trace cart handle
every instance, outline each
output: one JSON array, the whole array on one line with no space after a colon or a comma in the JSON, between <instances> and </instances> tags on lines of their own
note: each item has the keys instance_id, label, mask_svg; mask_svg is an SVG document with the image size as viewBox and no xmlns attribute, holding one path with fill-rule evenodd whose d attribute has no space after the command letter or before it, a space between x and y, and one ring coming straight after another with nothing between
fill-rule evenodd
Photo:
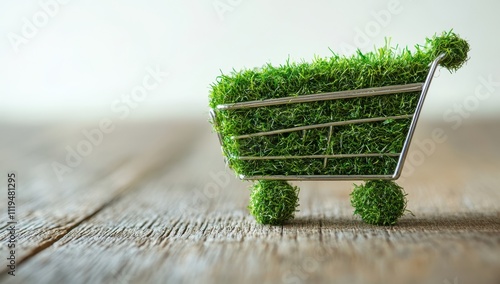
<instances>
[{"instance_id":1,"label":"cart handle","mask_svg":"<svg viewBox=\"0 0 500 284\"><path fill-rule=\"evenodd\" d=\"M441 53L432 63L429 72L424 83L422 87L422 92L412 119L408 133L404 143L402 151L397 164L396 170L391 179L397 179L400 177L405 160L408 153L409 147L415 131L417 122L419 118L428 91L436 70L438 66L441 61L446 55L445 53Z\"/></svg>"}]
</instances>

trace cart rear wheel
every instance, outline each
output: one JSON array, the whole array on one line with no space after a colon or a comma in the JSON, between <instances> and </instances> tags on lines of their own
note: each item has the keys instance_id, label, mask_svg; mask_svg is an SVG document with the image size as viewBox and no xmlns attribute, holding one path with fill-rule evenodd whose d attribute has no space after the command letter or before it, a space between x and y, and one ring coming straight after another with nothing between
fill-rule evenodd
<instances>
[{"instance_id":1,"label":"cart rear wheel","mask_svg":"<svg viewBox=\"0 0 500 284\"><path fill-rule=\"evenodd\" d=\"M294 215L298 206L299 195L299 188L291 185L286 181L278 180L260 180L255 182L251 189L250 201L248 207L249 211L254 217L258 223L274 225L280 225L294 218Z\"/></svg>"},{"instance_id":2,"label":"cart rear wheel","mask_svg":"<svg viewBox=\"0 0 500 284\"><path fill-rule=\"evenodd\" d=\"M407 202L406 194L402 188L394 182L389 180L371 180L362 185L356 185L351 195L351 204L354 208L354 214L360 216L365 223L376 225L394 225L401 216L405 214Z\"/></svg>"}]
</instances>

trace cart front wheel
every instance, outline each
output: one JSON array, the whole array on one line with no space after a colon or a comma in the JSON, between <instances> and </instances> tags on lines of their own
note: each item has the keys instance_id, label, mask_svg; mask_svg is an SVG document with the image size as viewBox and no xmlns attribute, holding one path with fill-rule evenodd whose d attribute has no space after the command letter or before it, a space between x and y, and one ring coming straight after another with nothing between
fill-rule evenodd
<instances>
[{"instance_id":1,"label":"cart front wheel","mask_svg":"<svg viewBox=\"0 0 500 284\"><path fill-rule=\"evenodd\" d=\"M356 185L353 191L350 195L351 204L354 208L354 214L360 216L365 223L376 225L395 225L397 221L406 211L407 200L406 195L407 195L402 188L394 182L389 180L371 180L362 185Z\"/></svg>"}]
</instances>

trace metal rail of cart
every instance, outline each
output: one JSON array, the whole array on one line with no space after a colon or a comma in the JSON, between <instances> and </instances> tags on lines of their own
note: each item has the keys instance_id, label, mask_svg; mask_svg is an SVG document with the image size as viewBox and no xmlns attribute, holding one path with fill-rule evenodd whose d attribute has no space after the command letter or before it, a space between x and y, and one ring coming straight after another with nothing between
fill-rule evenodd
<instances>
[{"instance_id":1,"label":"metal rail of cart","mask_svg":"<svg viewBox=\"0 0 500 284\"><path fill-rule=\"evenodd\" d=\"M323 159L325 168L329 159L344 158L369 157L388 156L397 157L397 164L393 173L385 175L277 175L258 175L248 176L240 175L240 179L249 180L350 180L394 180L400 177L417 124L428 91L435 72L440 62L445 55L441 54L431 63L429 71L424 82L401 85L397 85L335 92L295 96L263 100L241 102L237 103L217 105L217 110L231 110L264 107L288 104L294 104L333 100L338 100L362 97L370 97L383 95L398 94L409 92L420 92L420 96L415 109L413 113L403 115L356 119L340 121L274 130L234 136L230 139L246 139L254 137L278 134L320 128L329 128L329 132L328 143L335 127L347 125L384 121L390 119L412 119L402 149L400 153L369 153L347 154L300 155L278 156L245 156L235 157L236 159L245 160L274 160L297 159ZM210 115L213 123L217 126L218 122L216 111L210 108ZM223 142L223 138L219 132L217 132L221 146Z\"/></svg>"}]
</instances>

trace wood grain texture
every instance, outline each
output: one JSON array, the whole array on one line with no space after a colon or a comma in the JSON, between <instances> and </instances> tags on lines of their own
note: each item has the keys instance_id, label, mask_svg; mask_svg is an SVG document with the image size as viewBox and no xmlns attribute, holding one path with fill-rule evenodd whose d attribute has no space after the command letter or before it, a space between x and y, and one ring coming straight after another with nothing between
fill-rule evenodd
<instances>
[{"instance_id":1,"label":"wood grain texture","mask_svg":"<svg viewBox=\"0 0 500 284\"><path fill-rule=\"evenodd\" d=\"M17 147L0 147L11 154L1 168L6 177L8 171L15 170L17 174L17 202L18 234L17 257L19 262L29 258L51 245L83 221L96 213L117 198L132 186L145 178L159 166L173 162L178 156L196 137L196 130L190 125L174 123L169 125L154 125L156 127L130 126L129 131L118 130L104 136L103 142L94 148L89 156L83 158L82 162L59 180L51 166L52 162L57 161L64 164L67 146L74 148L84 137L78 132L89 127L58 126L54 128L42 129L35 128L34 132L23 132L23 127L14 128L11 132L18 136L19 143L10 142ZM6 195L3 195L0 207L0 212L6 212ZM0 239L5 240L8 234L3 224ZM1 246L0 253L7 255L7 246ZM32 148L37 149L33 155L22 155L25 151L29 153ZM18 156L12 155L14 149L18 152ZM157 155L164 151L165 156ZM169 150L176 147L177 152ZM159 132L159 127L165 131Z\"/></svg>"},{"instance_id":2,"label":"wood grain texture","mask_svg":"<svg viewBox=\"0 0 500 284\"><path fill-rule=\"evenodd\" d=\"M499 283L500 276L500 178L498 174L500 151L495 148L500 139L497 123L481 123L462 127L455 131L431 124L419 128L416 139L421 142L431 137L431 131L437 127L443 128L448 138L442 143L435 143L435 149L421 161L414 159L405 170L404 178L399 182L409 194L408 208L416 215L405 215L395 227L368 226L352 215L349 199L352 182L301 182L300 209L295 220L284 226L273 227L258 225L246 212L249 182L238 181L224 165L217 140L206 125L176 128L175 133L186 132L173 140L171 133L163 135L156 130L158 126L129 128L83 168L74 174L57 194L51 194L52 187L37 185L38 175L28 177L27 158L17 167L25 179L19 217L23 224L19 239L29 257L20 265L17 277L0 278L8 283L339 283ZM132 141L138 145L151 145L140 139L157 141L147 150L120 151L120 141ZM43 144L46 153L55 153L64 143L51 134L45 137L53 142ZM101 163L104 152L112 151L114 156ZM40 154L35 159L39 162L46 162L47 156ZM410 151L422 151L415 142Z\"/></svg>"}]
</instances>

